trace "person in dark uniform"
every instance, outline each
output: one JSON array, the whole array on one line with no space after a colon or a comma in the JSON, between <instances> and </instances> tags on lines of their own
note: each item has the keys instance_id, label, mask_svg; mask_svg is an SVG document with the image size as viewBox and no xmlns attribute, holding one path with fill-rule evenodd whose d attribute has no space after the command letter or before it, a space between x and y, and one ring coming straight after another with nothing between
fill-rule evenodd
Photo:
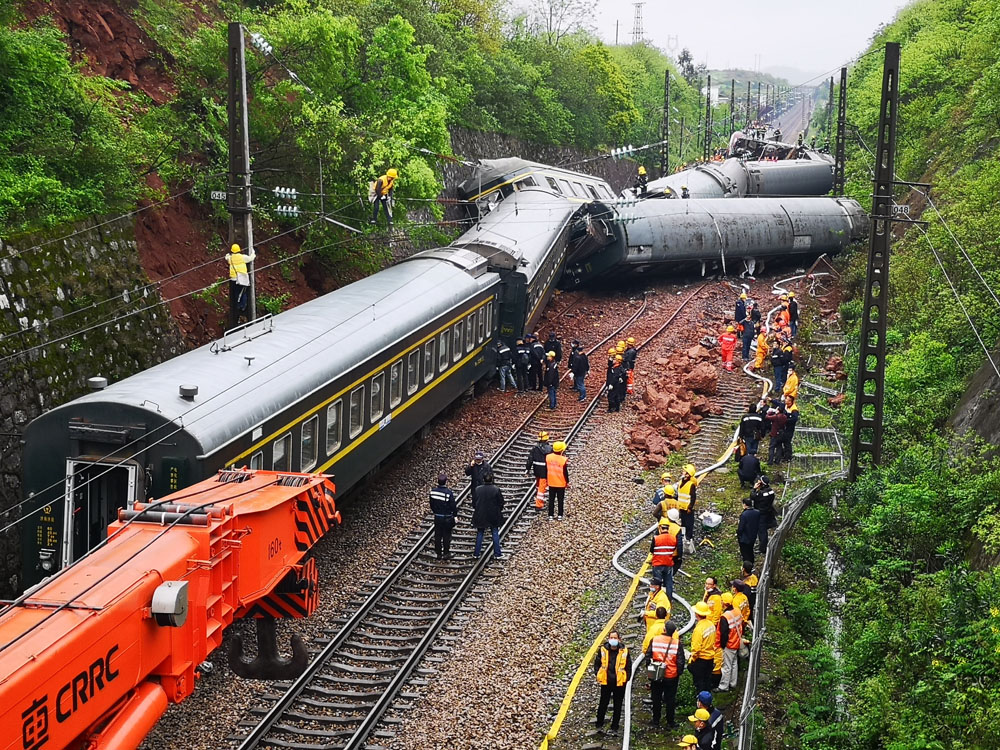
<instances>
[{"instance_id":1,"label":"person in dark uniform","mask_svg":"<svg viewBox=\"0 0 1000 750\"><path fill-rule=\"evenodd\" d=\"M509 346L502 340L498 340L496 345L497 347L497 362L501 392L506 392L506 386L509 381L512 388L517 388L517 383L512 372L513 364L513 353Z\"/></svg>"},{"instance_id":2,"label":"person in dark uniform","mask_svg":"<svg viewBox=\"0 0 1000 750\"><path fill-rule=\"evenodd\" d=\"M492 469L483 476L483 483L474 489L472 496L472 503L473 507L472 526L478 530L473 555L477 559L481 556L483 539L486 527L491 529L493 545L493 557L497 560L504 559L498 532L503 523L502 511L504 500L501 490L495 486Z\"/></svg>"},{"instance_id":3,"label":"person in dark uniform","mask_svg":"<svg viewBox=\"0 0 1000 750\"><path fill-rule=\"evenodd\" d=\"M758 405L752 402L747 405L747 413L741 418L740 425L739 437L744 443L749 454L756 454L758 449L759 440L763 433L765 425L764 420L758 410Z\"/></svg>"},{"instance_id":4,"label":"person in dark uniform","mask_svg":"<svg viewBox=\"0 0 1000 750\"><path fill-rule=\"evenodd\" d=\"M761 320L761 313L758 305L750 300L747 305L747 312L755 327L759 327Z\"/></svg>"},{"instance_id":5,"label":"person in dark uniform","mask_svg":"<svg viewBox=\"0 0 1000 750\"><path fill-rule=\"evenodd\" d=\"M748 296L745 291L741 293L735 305L734 314L734 321L740 322L746 317Z\"/></svg>"},{"instance_id":6,"label":"person in dark uniform","mask_svg":"<svg viewBox=\"0 0 1000 750\"><path fill-rule=\"evenodd\" d=\"M583 402L586 398L586 386L585 381L586 377L589 372L589 359L586 353L582 350L582 346L579 341L574 341L572 347L572 351L569 362L569 366L570 370L573 374L573 389L579 393L579 401Z\"/></svg>"},{"instance_id":7,"label":"person in dark uniform","mask_svg":"<svg viewBox=\"0 0 1000 750\"><path fill-rule=\"evenodd\" d=\"M750 498L746 496L743 500L743 510L739 518L737 533L738 543L743 559L753 563L754 559L754 545L759 537L759 529L761 521L759 510L753 508Z\"/></svg>"},{"instance_id":8,"label":"person in dark uniform","mask_svg":"<svg viewBox=\"0 0 1000 750\"><path fill-rule=\"evenodd\" d=\"M648 187L648 176L645 167L640 165L637 172L637 177L633 185L634 194L640 197L646 197Z\"/></svg>"},{"instance_id":9,"label":"person in dark uniform","mask_svg":"<svg viewBox=\"0 0 1000 750\"><path fill-rule=\"evenodd\" d=\"M761 554L766 554L769 530L777 527L775 504L775 491L769 484L769 479L766 475L762 475L757 480L750 494L749 498L754 508L760 511L760 523L758 532L759 550Z\"/></svg>"},{"instance_id":10,"label":"person in dark uniform","mask_svg":"<svg viewBox=\"0 0 1000 750\"><path fill-rule=\"evenodd\" d=\"M745 366L750 360L750 352L755 336L755 328L754 323L748 313L745 317L739 321L742 340L742 359Z\"/></svg>"},{"instance_id":11,"label":"person in dark uniform","mask_svg":"<svg viewBox=\"0 0 1000 750\"><path fill-rule=\"evenodd\" d=\"M518 392L524 392L528 390L531 376L531 361L532 357L530 346L525 343L523 339L518 339L516 343L514 361Z\"/></svg>"},{"instance_id":12,"label":"person in dark uniform","mask_svg":"<svg viewBox=\"0 0 1000 750\"><path fill-rule=\"evenodd\" d=\"M457 502L454 492L446 486L448 479L446 473L439 473L437 480L437 487L431 490L429 494L431 512L434 514L434 538L435 550L437 559L451 559L450 549L452 534L457 514Z\"/></svg>"},{"instance_id":13,"label":"person in dark uniform","mask_svg":"<svg viewBox=\"0 0 1000 750\"><path fill-rule=\"evenodd\" d=\"M486 460L482 451L476 451L473 459L465 469L465 474L470 477L470 493L474 493L477 487L484 483L484 478L486 474L493 474L492 465Z\"/></svg>"},{"instance_id":14,"label":"person in dark uniform","mask_svg":"<svg viewBox=\"0 0 1000 750\"><path fill-rule=\"evenodd\" d=\"M555 351L548 351L546 354L545 372L543 378L543 382L547 390L549 402L549 410L555 410L557 407L557 393L560 377Z\"/></svg>"},{"instance_id":15,"label":"person in dark uniform","mask_svg":"<svg viewBox=\"0 0 1000 750\"><path fill-rule=\"evenodd\" d=\"M791 330L791 334L794 339L797 334L799 319L799 312L797 300L795 298L794 292L790 291L788 294L788 309L789 323Z\"/></svg>"},{"instance_id":16,"label":"person in dark uniform","mask_svg":"<svg viewBox=\"0 0 1000 750\"><path fill-rule=\"evenodd\" d=\"M614 365L609 374L608 398L609 412L620 412L626 394L627 372L623 364L623 357L617 354L614 359Z\"/></svg>"},{"instance_id":17,"label":"person in dark uniform","mask_svg":"<svg viewBox=\"0 0 1000 750\"><path fill-rule=\"evenodd\" d=\"M737 474L740 481L741 488L745 488L749 484L751 485L755 483L758 476L762 473L761 464L759 460L755 454L748 452L739 459L737 467Z\"/></svg>"},{"instance_id":18,"label":"person in dark uniform","mask_svg":"<svg viewBox=\"0 0 1000 750\"><path fill-rule=\"evenodd\" d=\"M543 345L538 338L538 334L534 332L531 336L532 368L534 375L532 381L534 390L539 391L543 390L543 382L545 369L546 355L546 351Z\"/></svg>"},{"instance_id":19,"label":"person in dark uniform","mask_svg":"<svg viewBox=\"0 0 1000 750\"><path fill-rule=\"evenodd\" d=\"M547 465L546 458L548 454L552 452L552 446L549 440L549 433L543 430L538 433L538 441L529 453L526 461L525 476L533 475L536 483L536 494L535 507L539 510L544 508L548 488L547 481Z\"/></svg>"},{"instance_id":20,"label":"person in dark uniform","mask_svg":"<svg viewBox=\"0 0 1000 750\"><path fill-rule=\"evenodd\" d=\"M561 342L557 337L555 331L550 331L544 345L545 352L551 351L555 353L555 362L561 362L563 354Z\"/></svg>"},{"instance_id":21,"label":"person in dark uniform","mask_svg":"<svg viewBox=\"0 0 1000 750\"><path fill-rule=\"evenodd\" d=\"M636 344L636 339L631 336L627 338L627 346L623 355L623 363L627 370L631 371L635 369L638 354L638 350Z\"/></svg>"}]
</instances>

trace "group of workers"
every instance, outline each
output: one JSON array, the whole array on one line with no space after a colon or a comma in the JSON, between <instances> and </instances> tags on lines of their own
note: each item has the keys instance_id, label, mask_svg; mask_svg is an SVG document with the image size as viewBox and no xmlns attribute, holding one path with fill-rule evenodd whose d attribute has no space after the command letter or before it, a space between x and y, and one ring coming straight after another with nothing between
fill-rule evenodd
<instances>
[{"instance_id":1,"label":"group of workers","mask_svg":"<svg viewBox=\"0 0 1000 750\"><path fill-rule=\"evenodd\" d=\"M638 354L638 349L636 339L630 336L623 340L619 340L615 346L608 349L608 355L606 377L608 408L608 412L620 412L621 406L624 402L627 395L634 392L635 378L635 370Z\"/></svg>"},{"instance_id":2,"label":"group of workers","mask_svg":"<svg viewBox=\"0 0 1000 750\"><path fill-rule=\"evenodd\" d=\"M552 331L543 343L536 331L517 339L513 349L500 338L496 344L497 361L501 392L506 392L508 384L519 392L547 390L550 410L557 409L557 394L560 378L559 365L564 355L561 340ZM573 340L569 366L574 375L573 389L580 392L579 400L585 399L585 387L582 382L589 370L589 362L580 342Z\"/></svg>"}]
</instances>

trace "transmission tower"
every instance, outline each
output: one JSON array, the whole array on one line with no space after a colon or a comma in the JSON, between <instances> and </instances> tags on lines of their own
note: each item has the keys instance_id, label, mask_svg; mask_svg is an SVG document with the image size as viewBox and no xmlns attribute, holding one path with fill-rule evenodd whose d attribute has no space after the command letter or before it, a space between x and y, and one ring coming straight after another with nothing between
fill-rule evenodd
<instances>
[{"instance_id":1,"label":"transmission tower","mask_svg":"<svg viewBox=\"0 0 1000 750\"><path fill-rule=\"evenodd\" d=\"M634 2L634 21L632 33L632 44L641 44L644 37L642 11L645 2Z\"/></svg>"}]
</instances>

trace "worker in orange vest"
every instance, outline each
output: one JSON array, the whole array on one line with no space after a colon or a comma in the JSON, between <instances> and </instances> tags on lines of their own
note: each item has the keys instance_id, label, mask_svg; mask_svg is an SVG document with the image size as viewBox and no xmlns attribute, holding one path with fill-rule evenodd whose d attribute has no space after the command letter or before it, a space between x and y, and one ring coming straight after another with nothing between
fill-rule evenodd
<instances>
[{"instance_id":1,"label":"worker in orange vest","mask_svg":"<svg viewBox=\"0 0 1000 750\"><path fill-rule=\"evenodd\" d=\"M743 624L742 612L734 606L734 597L732 593L726 592L721 595L724 608L723 614L719 627L720 641L723 648L723 664L721 681L718 690L725 691L736 688L738 679L738 653L742 642Z\"/></svg>"},{"instance_id":2,"label":"worker in orange vest","mask_svg":"<svg viewBox=\"0 0 1000 750\"><path fill-rule=\"evenodd\" d=\"M647 651L650 662L650 683L652 703L652 725L660 725L661 707L665 710L666 724L671 728L676 728L675 714L677 685L685 662L685 653L679 638L676 634L677 626L669 621L665 626L663 634L654 637Z\"/></svg>"},{"instance_id":3,"label":"worker in orange vest","mask_svg":"<svg viewBox=\"0 0 1000 750\"><path fill-rule=\"evenodd\" d=\"M736 328L730 324L726 329L725 333L719 336L718 341L720 345L723 365L727 371L734 371L733 358L738 339L735 334Z\"/></svg>"},{"instance_id":4,"label":"worker in orange vest","mask_svg":"<svg viewBox=\"0 0 1000 750\"><path fill-rule=\"evenodd\" d=\"M546 456L548 495L548 516L550 521L555 520L555 507L558 502L558 520L562 521L564 517L564 510L565 492L569 482L568 473L568 459L564 454L568 445L563 441L556 441L552 447L552 452Z\"/></svg>"},{"instance_id":5,"label":"worker in orange vest","mask_svg":"<svg viewBox=\"0 0 1000 750\"><path fill-rule=\"evenodd\" d=\"M548 432L543 430L538 433L538 441L529 453L526 463L525 474L533 473L536 481L535 509L540 510L544 508L547 489L547 469L546 457L553 451L549 439Z\"/></svg>"},{"instance_id":6,"label":"worker in orange vest","mask_svg":"<svg viewBox=\"0 0 1000 750\"><path fill-rule=\"evenodd\" d=\"M663 518L666 523L660 524L657 532L651 541L652 565L652 573L654 580L662 581L668 599L673 597L674 579L674 564L678 551L678 540L676 534L671 533L669 518Z\"/></svg>"}]
</instances>

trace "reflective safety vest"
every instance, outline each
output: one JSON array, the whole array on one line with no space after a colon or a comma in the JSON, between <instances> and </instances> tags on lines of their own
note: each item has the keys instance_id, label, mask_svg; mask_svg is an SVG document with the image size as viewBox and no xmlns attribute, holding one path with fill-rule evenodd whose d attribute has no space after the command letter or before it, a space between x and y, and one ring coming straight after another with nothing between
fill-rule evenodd
<instances>
[{"instance_id":1,"label":"reflective safety vest","mask_svg":"<svg viewBox=\"0 0 1000 750\"><path fill-rule=\"evenodd\" d=\"M236 253L227 254L226 257L229 263L230 280L237 280L239 274L248 275L248 263L253 262L256 258L255 252L251 250L249 254L240 252Z\"/></svg>"},{"instance_id":2,"label":"reflective safety vest","mask_svg":"<svg viewBox=\"0 0 1000 750\"><path fill-rule=\"evenodd\" d=\"M787 377L786 381L783 388L783 395L790 395L795 398L798 398L799 383L799 379L795 371L791 371Z\"/></svg>"},{"instance_id":3,"label":"reflective safety vest","mask_svg":"<svg viewBox=\"0 0 1000 750\"><path fill-rule=\"evenodd\" d=\"M656 535L653 541L652 564L654 567L659 566L673 567L677 546L677 541L675 536L665 532Z\"/></svg>"},{"instance_id":4,"label":"reflective safety vest","mask_svg":"<svg viewBox=\"0 0 1000 750\"><path fill-rule=\"evenodd\" d=\"M691 651L691 656L692 660L702 659L707 660L714 660L716 649L716 638L717 631L715 626L710 619L705 618L697 621L692 634Z\"/></svg>"},{"instance_id":5,"label":"reflective safety vest","mask_svg":"<svg viewBox=\"0 0 1000 750\"><path fill-rule=\"evenodd\" d=\"M703 601L711 608L711 614L707 617L717 626L722 617L723 604L722 603L721 593L714 593L712 594L707 594L703 597Z\"/></svg>"},{"instance_id":6,"label":"reflective safety vest","mask_svg":"<svg viewBox=\"0 0 1000 750\"><path fill-rule=\"evenodd\" d=\"M564 468L567 462L567 458L561 454L551 453L546 456L547 475L548 487L565 488L567 484Z\"/></svg>"},{"instance_id":7,"label":"reflective safety vest","mask_svg":"<svg viewBox=\"0 0 1000 750\"><path fill-rule=\"evenodd\" d=\"M695 478L691 478L678 487L677 493L678 497L678 508L683 511L690 511L692 506L691 497L692 488L697 488L699 481Z\"/></svg>"},{"instance_id":8,"label":"reflective safety vest","mask_svg":"<svg viewBox=\"0 0 1000 750\"><path fill-rule=\"evenodd\" d=\"M652 651L651 660L655 663L661 663L665 664L663 675L666 679L674 678L678 676L677 658L680 647L680 641L678 637L670 637L665 635L661 635L654 638L651 645Z\"/></svg>"},{"instance_id":9,"label":"reflective safety vest","mask_svg":"<svg viewBox=\"0 0 1000 750\"><path fill-rule=\"evenodd\" d=\"M625 669L628 656L628 649L621 645L618 650L615 666L615 671L616 679L615 686L623 686L627 683L628 675ZM597 674L597 683L602 686L607 685L609 654L609 650L606 646L602 646L600 650L601 664Z\"/></svg>"},{"instance_id":10,"label":"reflective safety vest","mask_svg":"<svg viewBox=\"0 0 1000 750\"><path fill-rule=\"evenodd\" d=\"M759 582L758 577L752 573L743 579L744 583L745 583L750 587L751 593L756 594L757 586Z\"/></svg>"},{"instance_id":11,"label":"reflective safety vest","mask_svg":"<svg viewBox=\"0 0 1000 750\"><path fill-rule=\"evenodd\" d=\"M751 612L748 598L741 592L737 592L733 597L733 606L741 612L741 615L744 622L749 621Z\"/></svg>"},{"instance_id":12,"label":"reflective safety vest","mask_svg":"<svg viewBox=\"0 0 1000 750\"><path fill-rule=\"evenodd\" d=\"M669 485L664 488L664 499L659 504L661 517L666 517L669 510L672 509L679 508L679 504L673 486ZM665 492L669 488L670 492Z\"/></svg>"},{"instance_id":13,"label":"reflective safety vest","mask_svg":"<svg viewBox=\"0 0 1000 750\"><path fill-rule=\"evenodd\" d=\"M739 609L734 607L723 614L729 625L728 642L724 645L728 649L734 650L739 648L741 644L743 625L743 618Z\"/></svg>"},{"instance_id":14,"label":"reflective safety vest","mask_svg":"<svg viewBox=\"0 0 1000 750\"><path fill-rule=\"evenodd\" d=\"M656 612L657 608L662 607L666 610L668 618L672 609L671 602L665 590L661 587L655 595L647 595L647 599L644 606L643 617L647 631L656 620Z\"/></svg>"}]
</instances>

